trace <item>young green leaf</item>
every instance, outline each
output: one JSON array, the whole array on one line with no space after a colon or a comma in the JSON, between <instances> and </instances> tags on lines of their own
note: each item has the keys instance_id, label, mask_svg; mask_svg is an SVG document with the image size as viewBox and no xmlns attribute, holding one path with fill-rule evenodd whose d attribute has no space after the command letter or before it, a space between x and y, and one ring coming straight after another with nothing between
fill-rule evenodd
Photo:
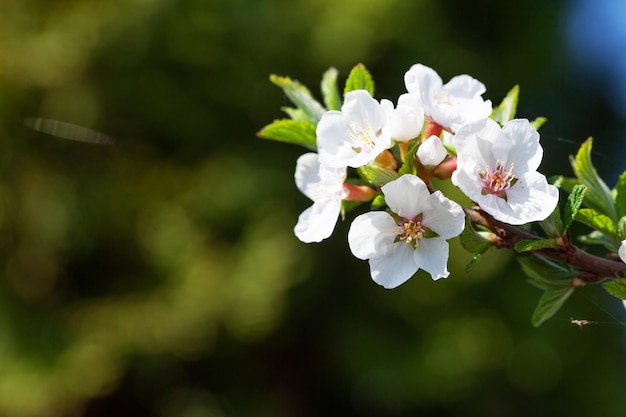
<instances>
[{"instance_id":1,"label":"young green leaf","mask_svg":"<svg viewBox=\"0 0 626 417\"><path fill-rule=\"evenodd\" d=\"M617 212L617 216L621 218L622 217L626 216L626 170L619 177L615 187L615 205Z\"/></svg>"},{"instance_id":2,"label":"young green leaf","mask_svg":"<svg viewBox=\"0 0 626 417\"><path fill-rule=\"evenodd\" d=\"M475 230L468 217L466 219L466 225L460 236L460 240L463 247L469 252L475 254L465 267L466 272L471 271L477 263L480 258L493 244L490 236L491 232Z\"/></svg>"},{"instance_id":3,"label":"young green leaf","mask_svg":"<svg viewBox=\"0 0 626 417\"><path fill-rule=\"evenodd\" d=\"M579 179L588 189L585 198L586 205L607 216L615 223L617 223L617 215L612 194L608 187L599 176L591 160L592 138L588 138L581 146L575 157L570 157L571 164L576 175Z\"/></svg>"},{"instance_id":4,"label":"young green leaf","mask_svg":"<svg viewBox=\"0 0 626 417\"><path fill-rule=\"evenodd\" d=\"M337 84L338 70L331 67L324 73L322 78L321 85L321 90L325 106L329 110L340 110L342 105L342 99L338 89Z\"/></svg>"},{"instance_id":5,"label":"young green leaf","mask_svg":"<svg viewBox=\"0 0 626 417\"><path fill-rule=\"evenodd\" d=\"M257 136L264 139L268 139L299 145L314 151L317 149L316 142L316 128L314 124L307 122L285 119L276 120L269 125L265 126L262 130L257 133Z\"/></svg>"},{"instance_id":6,"label":"young green leaf","mask_svg":"<svg viewBox=\"0 0 626 417\"><path fill-rule=\"evenodd\" d=\"M347 79L344 91L344 95L351 91L358 90L367 90L372 97L374 96L374 82L372 76L363 64L359 63L352 69Z\"/></svg>"},{"instance_id":7,"label":"young green leaf","mask_svg":"<svg viewBox=\"0 0 626 417\"><path fill-rule=\"evenodd\" d=\"M310 118L302 110L298 108L288 107L281 107L281 110L285 112L292 120L301 121L305 122L310 123Z\"/></svg>"},{"instance_id":8,"label":"young green leaf","mask_svg":"<svg viewBox=\"0 0 626 417\"><path fill-rule=\"evenodd\" d=\"M382 193L375 196L371 203L371 209L374 210L380 209L386 205L386 202L383 194Z\"/></svg>"},{"instance_id":9,"label":"young green leaf","mask_svg":"<svg viewBox=\"0 0 626 417\"><path fill-rule=\"evenodd\" d=\"M548 283L551 285L569 285L570 279L574 277L574 273L568 265L537 255L531 256L522 256L518 257L518 260L521 265L523 273L532 279Z\"/></svg>"},{"instance_id":10,"label":"young green leaf","mask_svg":"<svg viewBox=\"0 0 626 417\"><path fill-rule=\"evenodd\" d=\"M407 150L405 157L405 161L398 171L398 175L401 176L407 174L411 174L416 175L417 171L418 163L417 165L416 151L419 145L419 144L416 140L415 142L411 142Z\"/></svg>"},{"instance_id":11,"label":"young green leaf","mask_svg":"<svg viewBox=\"0 0 626 417\"><path fill-rule=\"evenodd\" d=\"M371 184L377 186L382 186L398 178L398 173L394 170L388 169L374 165L365 165L357 168L357 172L360 176Z\"/></svg>"},{"instance_id":12,"label":"young green leaf","mask_svg":"<svg viewBox=\"0 0 626 417\"><path fill-rule=\"evenodd\" d=\"M617 240L617 234L615 226L612 220L607 216L599 213L593 209L583 208L576 213L575 219L601 232L614 241Z\"/></svg>"},{"instance_id":13,"label":"young green leaf","mask_svg":"<svg viewBox=\"0 0 626 417\"><path fill-rule=\"evenodd\" d=\"M556 236L562 234L562 223L559 206L557 205L551 214L547 218L540 222L540 225L545 232L549 236Z\"/></svg>"},{"instance_id":14,"label":"young green leaf","mask_svg":"<svg viewBox=\"0 0 626 417\"><path fill-rule=\"evenodd\" d=\"M499 106L494 109L490 117L501 125L503 125L515 117L519 94L519 85L515 85L507 94Z\"/></svg>"},{"instance_id":15,"label":"young green leaf","mask_svg":"<svg viewBox=\"0 0 626 417\"><path fill-rule=\"evenodd\" d=\"M530 123L532 128L536 129L534 130L539 130L540 128L547 120L545 117L538 117L535 119Z\"/></svg>"},{"instance_id":16,"label":"young green leaf","mask_svg":"<svg viewBox=\"0 0 626 417\"><path fill-rule=\"evenodd\" d=\"M549 248L557 248L558 246L556 240L552 238L547 239L525 240L518 241L514 247L517 252L524 252L542 249Z\"/></svg>"},{"instance_id":17,"label":"young green leaf","mask_svg":"<svg viewBox=\"0 0 626 417\"><path fill-rule=\"evenodd\" d=\"M618 240L623 241L626 237L626 216L622 216L618 221L617 229L618 239Z\"/></svg>"},{"instance_id":18,"label":"young green leaf","mask_svg":"<svg viewBox=\"0 0 626 417\"><path fill-rule=\"evenodd\" d=\"M539 301L532 316L532 323L534 327L537 327L554 315L558 311L573 292L575 287L556 287L554 288L550 288L544 292Z\"/></svg>"},{"instance_id":19,"label":"young green leaf","mask_svg":"<svg viewBox=\"0 0 626 417\"><path fill-rule=\"evenodd\" d=\"M601 284L604 289L610 294L622 300L626 300L626 283L621 279L613 279L615 280L608 281Z\"/></svg>"},{"instance_id":20,"label":"young green leaf","mask_svg":"<svg viewBox=\"0 0 626 417\"><path fill-rule=\"evenodd\" d=\"M612 251L616 250L614 240L610 239L604 234L596 230L595 230L586 235L579 236L578 239L581 242L588 245L604 245L607 249Z\"/></svg>"},{"instance_id":21,"label":"young green leaf","mask_svg":"<svg viewBox=\"0 0 626 417\"><path fill-rule=\"evenodd\" d=\"M306 114L310 122L314 124L317 124L321 117L326 111L322 105L316 100L312 96L308 88L299 82L288 77L283 77L272 74L270 77L270 81L281 88L293 103Z\"/></svg>"},{"instance_id":22,"label":"young green leaf","mask_svg":"<svg viewBox=\"0 0 626 417\"><path fill-rule=\"evenodd\" d=\"M578 184L573 187L571 192L569 195L564 207L563 216L563 223L562 227L561 234L564 234L568 229L574 219L580 208L584 198L587 189L584 185Z\"/></svg>"}]
</instances>

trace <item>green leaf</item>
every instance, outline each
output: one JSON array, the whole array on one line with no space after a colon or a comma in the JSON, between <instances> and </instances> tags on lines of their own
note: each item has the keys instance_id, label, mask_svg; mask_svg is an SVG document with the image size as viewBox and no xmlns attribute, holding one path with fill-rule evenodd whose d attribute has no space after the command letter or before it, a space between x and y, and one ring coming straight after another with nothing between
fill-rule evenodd
<instances>
[{"instance_id":1,"label":"green leaf","mask_svg":"<svg viewBox=\"0 0 626 417\"><path fill-rule=\"evenodd\" d=\"M580 184L576 184L569 195L564 207L563 216L563 224L561 234L564 234L568 229L574 219L580 208L587 190L585 186Z\"/></svg>"},{"instance_id":2,"label":"green leaf","mask_svg":"<svg viewBox=\"0 0 626 417\"><path fill-rule=\"evenodd\" d=\"M532 279L548 283L551 285L569 285L570 279L574 277L574 273L568 265L549 259L539 255L534 255L530 256L521 256L517 258L525 275Z\"/></svg>"},{"instance_id":3,"label":"green leaf","mask_svg":"<svg viewBox=\"0 0 626 417\"><path fill-rule=\"evenodd\" d=\"M532 128L536 130L539 130L540 128L547 120L545 117L538 117L535 119L530 123Z\"/></svg>"},{"instance_id":4,"label":"green leaf","mask_svg":"<svg viewBox=\"0 0 626 417\"><path fill-rule=\"evenodd\" d=\"M558 176L550 178L554 180L549 182L559 188L568 192L569 194L573 190L574 186L580 184L580 181L576 178L570 178L561 176Z\"/></svg>"},{"instance_id":5,"label":"green leaf","mask_svg":"<svg viewBox=\"0 0 626 417\"><path fill-rule=\"evenodd\" d=\"M550 238L548 239L524 240L517 242L514 247L517 252L525 252L542 249L549 248L556 248L559 246L554 238Z\"/></svg>"},{"instance_id":6,"label":"green leaf","mask_svg":"<svg viewBox=\"0 0 626 417\"><path fill-rule=\"evenodd\" d=\"M540 298L538 303L532 316L532 323L534 327L537 327L554 315L561 307L573 292L575 287L559 287L557 288L553 288L546 290Z\"/></svg>"},{"instance_id":7,"label":"green leaf","mask_svg":"<svg viewBox=\"0 0 626 417\"><path fill-rule=\"evenodd\" d=\"M470 220L466 216L466 224L464 229L460 236L460 240L463 247L469 252L475 254L464 269L468 272L473 269L482 255L491 247L492 247L491 232L483 231L479 231L474 228Z\"/></svg>"},{"instance_id":8,"label":"green leaf","mask_svg":"<svg viewBox=\"0 0 626 417\"><path fill-rule=\"evenodd\" d=\"M615 242L607 237L606 235L596 230L595 230L590 233L586 235L579 236L578 239L581 242L585 244L603 245L609 250L614 251L616 247L615 246Z\"/></svg>"},{"instance_id":9,"label":"green leaf","mask_svg":"<svg viewBox=\"0 0 626 417\"><path fill-rule=\"evenodd\" d=\"M386 204L386 202L383 194L382 193L375 196L371 203L371 209L374 210L384 207Z\"/></svg>"},{"instance_id":10,"label":"green leaf","mask_svg":"<svg viewBox=\"0 0 626 417\"><path fill-rule=\"evenodd\" d=\"M615 187L615 204L618 217L626 216L626 170L619 177Z\"/></svg>"},{"instance_id":11,"label":"green leaf","mask_svg":"<svg viewBox=\"0 0 626 417\"><path fill-rule=\"evenodd\" d=\"M498 107L494 109L490 117L501 125L503 125L515 117L519 94L519 85L515 85L507 94L506 96Z\"/></svg>"},{"instance_id":12,"label":"green leaf","mask_svg":"<svg viewBox=\"0 0 626 417\"><path fill-rule=\"evenodd\" d=\"M257 136L264 139L269 139L303 146L314 151L317 149L316 142L316 128L314 124L307 122L285 119L276 120L269 125L265 126L262 130L257 133Z\"/></svg>"},{"instance_id":13,"label":"green leaf","mask_svg":"<svg viewBox=\"0 0 626 417\"><path fill-rule=\"evenodd\" d=\"M352 69L347 79L344 91L344 95L351 91L358 90L367 90L372 97L374 96L374 82L372 76L363 64L359 63Z\"/></svg>"},{"instance_id":14,"label":"green leaf","mask_svg":"<svg viewBox=\"0 0 626 417\"><path fill-rule=\"evenodd\" d=\"M322 105L313 98L308 88L299 82L288 77L283 77L272 74L270 77L270 81L281 88L290 100L300 109L305 113L311 123L317 124L321 117L326 111Z\"/></svg>"},{"instance_id":15,"label":"green leaf","mask_svg":"<svg viewBox=\"0 0 626 417\"><path fill-rule=\"evenodd\" d=\"M540 222L540 225L548 236L556 236L561 234L562 228L562 223L559 206L557 205L551 214L547 218Z\"/></svg>"},{"instance_id":16,"label":"green leaf","mask_svg":"<svg viewBox=\"0 0 626 417\"><path fill-rule=\"evenodd\" d=\"M573 169L576 175L584 186L588 187L588 191L585 197L585 204L599 212L609 217L613 223L617 223L617 215L612 194L608 187L598 175L596 170L591 161L592 139L590 136L581 146L576 156L570 158Z\"/></svg>"},{"instance_id":17,"label":"green leaf","mask_svg":"<svg viewBox=\"0 0 626 417\"><path fill-rule=\"evenodd\" d=\"M410 143L405 156L405 161L398 171L398 175L401 176L407 174L417 175L417 167L418 167L416 155L416 151L419 145L420 144L416 141Z\"/></svg>"},{"instance_id":18,"label":"green leaf","mask_svg":"<svg viewBox=\"0 0 626 417\"><path fill-rule=\"evenodd\" d=\"M613 279L615 280L608 281L601 284L602 286L607 292L616 297L623 300L626 300L626 283L621 279Z\"/></svg>"},{"instance_id":19,"label":"green leaf","mask_svg":"<svg viewBox=\"0 0 626 417\"><path fill-rule=\"evenodd\" d=\"M360 176L371 184L377 186L382 186L398 178L398 173L394 170L383 168L379 166L375 165L365 165L357 168L357 172Z\"/></svg>"},{"instance_id":20,"label":"green leaf","mask_svg":"<svg viewBox=\"0 0 626 417\"><path fill-rule=\"evenodd\" d=\"M601 232L611 239L613 240L617 240L617 235L614 223L608 216L599 213L593 209L583 208L578 211L575 217L575 219Z\"/></svg>"},{"instance_id":21,"label":"green leaf","mask_svg":"<svg viewBox=\"0 0 626 417\"><path fill-rule=\"evenodd\" d=\"M292 120L301 121L305 122L310 123L310 120L308 116L302 110L298 108L288 107L281 107L281 110L285 112Z\"/></svg>"},{"instance_id":22,"label":"green leaf","mask_svg":"<svg viewBox=\"0 0 626 417\"><path fill-rule=\"evenodd\" d=\"M340 110L342 105L342 99L337 86L338 70L331 67L324 73L322 78L321 85L321 90L325 106L329 110Z\"/></svg>"},{"instance_id":23,"label":"green leaf","mask_svg":"<svg viewBox=\"0 0 626 417\"><path fill-rule=\"evenodd\" d=\"M618 240L623 241L626 237L626 216L622 216L618 221L617 233L618 235Z\"/></svg>"}]
</instances>

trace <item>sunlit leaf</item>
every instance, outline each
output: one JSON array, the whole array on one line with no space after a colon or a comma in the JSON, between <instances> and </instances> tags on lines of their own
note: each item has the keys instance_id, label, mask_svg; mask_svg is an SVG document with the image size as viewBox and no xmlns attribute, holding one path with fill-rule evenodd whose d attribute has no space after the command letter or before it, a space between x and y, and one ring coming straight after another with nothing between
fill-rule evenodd
<instances>
[{"instance_id":1,"label":"sunlit leaf","mask_svg":"<svg viewBox=\"0 0 626 417\"><path fill-rule=\"evenodd\" d=\"M371 96L374 96L374 82L372 76L363 64L357 64L351 71L346 82L344 91L344 95L351 91L358 90L367 90Z\"/></svg>"},{"instance_id":2,"label":"sunlit leaf","mask_svg":"<svg viewBox=\"0 0 626 417\"><path fill-rule=\"evenodd\" d=\"M615 226L612 220L608 216L601 214L596 211L588 208L584 208L579 210L576 214L575 219L603 233L613 240L617 240L617 234Z\"/></svg>"},{"instance_id":3,"label":"sunlit leaf","mask_svg":"<svg viewBox=\"0 0 626 417\"><path fill-rule=\"evenodd\" d=\"M371 209L374 210L384 207L386 203L383 193L379 194L375 197L374 198L371 203Z\"/></svg>"},{"instance_id":4,"label":"sunlit leaf","mask_svg":"<svg viewBox=\"0 0 626 417\"><path fill-rule=\"evenodd\" d=\"M530 123L532 128L536 130L539 130L542 125L547 121L547 118L543 117L538 117L535 119Z\"/></svg>"},{"instance_id":5,"label":"sunlit leaf","mask_svg":"<svg viewBox=\"0 0 626 417\"><path fill-rule=\"evenodd\" d=\"M411 142L407 150L405 157L405 161L398 171L399 176L403 175L408 174L416 175L418 166L416 156L416 151L419 144L416 140L415 142Z\"/></svg>"},{"instance_id":6,"label":"sunlit leaf","mask_svg":"<svg viewBox=\"0 0 626 417\"><path fill-rule=\"evenodd\" d=\"M607 216L615 223L617 223L617 215L611 191L599 176L591 161L592 139L590 136L581 146L575 157L570 157L571 164L577 177L588 189L584 201L586 205Z\"/></svg>"},{"instance_id":7,"label":"sunlit leaf","mask_svg":"<svg viewBox=\"0 0 626 417\"><path fill-rule=\"evenodd\" d=\"M323 74L321 85L321 91L323 96L324 104L328 110L340 110L342 103L342 99L338 89L337 84L338 70L331 67Z\"/></svg>"},{"instance_id":8,"label":"sunlit leaf","mask_svg":"<svg viewBox=\"0 0 626 417\"><path fill-rule=\"evenodd\" d=\"M622 217L626 216L626 170L619 177L615 187L615 207L617 212L617 216L621 218Z\"/></svg>"},{"instance_id":9,"label":"sunlit leaf","mask_svg":"<svg viewBox=\"0 0 626 417\"><path fill-rule=\"evenodd\" d=\"M517 252L524 252L542 249L551 248L557 248L558 245L555 239L551 238L547 239L527 240L522 240L516 243L514 247Z\"/></svg>"},{"instance_id":10,"label":"sunlit leaf","mask_svg":"<svg viewBox=\"0 0 626 417\"><path fill-rule=\"evenodd\" d=\"M503 125L515 117L519 94L519 85L515 85L507 94L499 106L494 109L490 117L501 125Z\"/></svg>"},{"instance_id":11,"label":"sunlit leaf","mask_svg":"<svg viewBox=\"0 0 626 417\"><path fill-rule=\"evenodd\" d=\"M621 279L616 279L602 283L602 286L607 292L616 297L623 300L626 300L626 283Z\"/></svg>"},{"instance_id":12,"label":"sunlit leaf","mask_svg":"<svg viewBox=\"0 0 626 417\"><path fill-rule=\"evenodd\" d=\"M308 88L299 82L288 77L283 77L272 74L270 77L270 81L281 88L293 103L306 114L310 122L314 124L318 122L325 111L324 107L316 100L312 96Z\"/></svg>"},{"instance_id":13,"label":"sunlit leaf","mask_svg":"<svg viewBox=\"0 0 626 417\"><path fill-rule=\"evenodd\" d=\"M381 167L374 165L365 165L357 168L357 172L360 176L371 184L377 186L382 186L398 178L399 177L398 173L394 170L389 169Z\"/></svg>"},{"instance_id":14,"label":"sunlit leaf","mask_svg":"<svg viewBox=\"0 0 626 417\"><path fill-rule=\"evenodd\" d=\"M557 288L551 288L545 291L541 297L536 307L531 319L533 326L537 327L554 315L558 311L573 292L575 287L559 287Z\"/></svg>"},{"instance_id":15,"label":"sunlit leaf","mask_svg":"<svg viewBox=\"0 0 626 417\"><path fill-rule=\"evenodd\" d=\"M561 232L562 234L566 232L574 219L580 208L584 198L587 188L583 185L578 184L574 186L568 197L563 210L563 223Z\"/></svg>"},{"instance_id":16,"label":"sunlit leaf","mask_svg":"<svg viewBox=\"0 0 626 417\"><path fill-rule=\"evenodd\" d=\"M266 126L260 131L257 134L258 137L303 146L311 150L317 150L316 142L315 125L311 123L307 122L285 119L281 120L277 120Z\"/></svg>"}]
</instances>

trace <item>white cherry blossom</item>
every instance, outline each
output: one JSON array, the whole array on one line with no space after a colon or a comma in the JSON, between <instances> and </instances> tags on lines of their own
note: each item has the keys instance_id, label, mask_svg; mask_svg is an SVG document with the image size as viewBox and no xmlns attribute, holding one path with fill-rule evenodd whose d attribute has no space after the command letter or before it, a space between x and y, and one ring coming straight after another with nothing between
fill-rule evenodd
<instances>
[{"instance_id":1,"label":"white cherry blossom","mask_svg":"<svg viewBox=\"0 0 626 417\"><path fill-rule=\"evenodd\" d=\"M486 90L484 84L468 75L457 75L444 85L439 75L432 69L421 64L414 64L405 74L404 78L407 91L411 94L416 94L420 96L426 117L452 132L456 132L462 125L486 118L492 113L492 105L490 100L483 100L481 96Z\"/></svg>"},{"instance_id":2,"label":"white cherry blossom","mask_svg":"<svg viewBox=\"0 0 626 417\"><path fill-rule=\"evenodd\" d=\"M418 95L410 94L407 93L400 96L396 108L391 112L385 128L389 134L394 140L402 142L411 140L417 138L421 133L424 123L424 110L420 99Z\"/></svg>"},{"instance_id":3,"label":"white cherry blossom","mask_svg":"<svg viewBox=\"0 0 626 417\"><path fill-rule=\"evenodd\" d=\"M358 259L369 260L371 276L375 282L390 290L409 280L420 268L429 273L434 280L448 276L447 262L449 254L449 246L446 240L460 234L464 227L464 213L462 207L442 195L440 191L430 194L427 187L419 177L407 174L383 186L382 191L392 214L384 211L373 211L358 216L351 225L348 235L348 240L351 251Z\"/></svg>"},{"instance_id":4,"label":"white cherry blossom","mask_svg":"<svg viewBox=\"0 0 626 417\"><path fill-rule=\"evenodd\" d=\"M437 136L433 135L421 143L416 153L419 160L423 165L430 166L436 166L440 164L446 157L448 153L441 141Z\"/></svg>"},{"instance_id":5,"label":"white cherry blossom","mask_svg":"<svg viewBox=\"0 0 626 417\"><path fill-rule=\"evenodd\" d=\"M346 175L346 167L340 168L331 168L321 164L316 153L306 153L298 158L294 177L298 189L313 201L313 205L302 212L294 229L295 235L302 241L306 243L319 242L329 237L334 229L341 210L342 199L348 194L342 185Z\"/></svg>"},{"instance_id":6,"label":"white cherry blossom","mask_svg":"<svg viewBox=\"0 0 626 417\"><path fill-rule=\"evenodd\" d=\"M526 119L514 119L501 128L498 123L490 119L483 120L463 126L455 135L454 142L457 152L457 169L452 175L452 182L484 210L496 219L509 224L518 225L545 219L555 208L558 202L558 189L547 183L546 177L537 171L543 156L543 150L539 142L539 135Z\"/></svg>"},{"instance_id":7,"label":"white cherry blossom","mask_svg":"<svg viewBox=\"0 0 626 417\"><path fill-rule=\"evenodd\" d=\"M377 101L365 90L356 90L346 94L344 103L340 111L329 111L323 114L316 131L319 156L321 162L326 166L339 168L349 166L355 168L362 166L373 161L381 152L390 147L392 143L390 133L383 128L393 109L393 104L387 100Z\"/></svg>"}]
</instances>

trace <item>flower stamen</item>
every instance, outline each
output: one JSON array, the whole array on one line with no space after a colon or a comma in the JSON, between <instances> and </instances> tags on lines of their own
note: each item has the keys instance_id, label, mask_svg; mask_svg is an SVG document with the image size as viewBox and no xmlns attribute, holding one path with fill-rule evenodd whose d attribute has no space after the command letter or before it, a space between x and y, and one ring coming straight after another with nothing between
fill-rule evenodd
<instances>
[{"instance_id":1,"label":"flower stamen","mask_svg":"<svg viewBox=\"0 0 626 417\"><path fill-rule=\"evenodd\" d=\"M482 189L481 193L484 195L491 194L495 195L506 200L506 191L516 183L518 179L513 173L514 164L510 163L510 169L506 169L506 163L502 161L497 161L495 169L491 169L487 165L484 170L479 173L480 179L481 179Z\"/></svg>"},{"instance_id":2,"label":"flower stamen","mask_svg":"<svg viewBox=\"0 0 626 417\"><path fill-rule=\"evenodd\" d=\"M422 226L421 221L416 219L417 220L405 220L402 224L397 226L393 229L392 233L396 235L394 242L398 242L403 241L407 244L410 244L415 250L419 244L419 240L423 238L426 231L426 229Z\"/></svg>"},{"instance_id":3,"label":"flower stamen","mask_svg":"<svg viewBox=\"0 0 626 417\"><path fill-rule=\"evenodd\" d=\"M358 123L354 123L350 124L350 128L348 130L348 134L353 144L352 148L355 152L359 153L363 151L369 153L375 146L375 139L377 138L377 134L373 131L368 121L364 119L363 124Z\"/></svg>"}]
</instances>

